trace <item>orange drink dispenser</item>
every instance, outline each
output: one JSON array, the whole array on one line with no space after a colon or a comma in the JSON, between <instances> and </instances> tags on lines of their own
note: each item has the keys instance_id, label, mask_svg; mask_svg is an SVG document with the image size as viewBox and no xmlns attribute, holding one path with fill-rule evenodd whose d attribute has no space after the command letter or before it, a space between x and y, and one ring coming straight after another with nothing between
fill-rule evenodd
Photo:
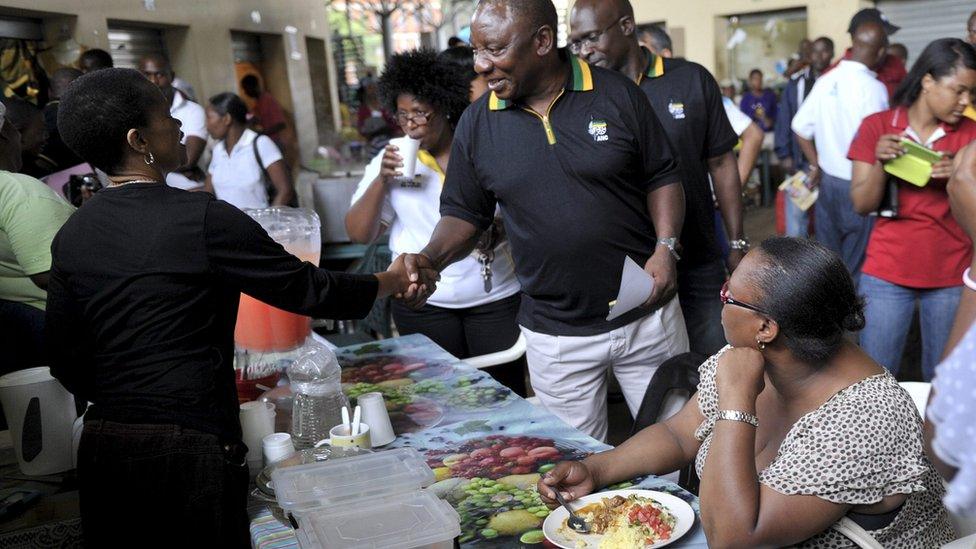
<instances>
[{"instance_id":1,"label":"orange drink dispenser","mask_svg":"<svg viewBox=\"0 0 976 549\"><path fill-rule=\"evenodd\" d=\"M237 348L238 376L239 381L260 380L273 386L280 372L278 361L280 354L296 349L303 344L311 332L311 321L309 317L295 314L273 307L242 293L235 331L235 343ZM269 235L290 253L305 261L318 265L321 252L320 220L316 212L306 209L282 207L244 210L266 230ZM239 382L240 398L245 398L246 387L241 387Z\"/></svg>"}]
</instances>

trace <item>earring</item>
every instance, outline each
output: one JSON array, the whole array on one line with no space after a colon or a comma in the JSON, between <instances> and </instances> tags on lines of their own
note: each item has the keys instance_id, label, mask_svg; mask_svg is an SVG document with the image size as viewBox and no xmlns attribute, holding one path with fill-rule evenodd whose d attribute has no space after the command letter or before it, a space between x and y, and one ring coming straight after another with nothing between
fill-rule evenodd
<instances>
[{"instance_id":1,"label":"earring","mask_svg":"<svg viewBox=\"0 0 976 549\"><path fill-rule=\"evenodd\" d=\"M766 343L757 338L757 344L758 350L763 351L764 351L766 347Z\"/></svg>"},{"instance_id":2,"label":"earring","mask_svg":"<svg viewBox=\"0 0 976 549\"><path fill-rule=\"evenodd\" d=\"M154 164L155 160L153 154L149 151L144 157L144 162L148 165L150 165Z\"/></svg>"}]
</instances>

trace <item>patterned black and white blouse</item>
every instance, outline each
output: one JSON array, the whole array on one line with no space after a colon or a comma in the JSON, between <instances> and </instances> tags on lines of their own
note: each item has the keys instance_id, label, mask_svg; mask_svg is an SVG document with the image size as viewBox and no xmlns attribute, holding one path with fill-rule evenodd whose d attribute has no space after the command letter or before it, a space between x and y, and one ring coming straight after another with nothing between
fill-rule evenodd
<instances>
[{"instance_id":1,"label":"patterned black and white blouse","mask_svg":"<svg viewBox=\"0 0 976 549\"><path fill-rule=\"evenodd\" d=\"M838 392L821 406L800 418L789 431L772 463L758 474L760 483L786 495L813 495L834 503L857 505L872 504L894 494L911 494L891 523L883 528L869 532L883 547L915 549L938 547L954 538L947 513L941 501L944 491L940 477L924 454L920 418L912 399L888 372L864 379ZM718 410L718 396L715 380L718 358L730 347L726 347L700 366L699 407L705 419L694 434L702 443L696 459L696 469L700 478L708 453ZM797 545L801 547L834 549L856 547L848 538L833 530L828 530Z\"/></svg>"}]
</instances>

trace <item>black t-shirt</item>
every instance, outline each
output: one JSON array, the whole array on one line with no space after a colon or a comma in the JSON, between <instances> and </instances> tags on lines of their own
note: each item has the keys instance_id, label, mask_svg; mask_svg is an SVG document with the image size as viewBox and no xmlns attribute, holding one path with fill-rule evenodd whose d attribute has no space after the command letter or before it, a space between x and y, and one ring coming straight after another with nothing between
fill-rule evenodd
<instances>
[{"instance_id":1,"label":"black t-shirt","mask_svg":"<svg viewBox=\"0 0 976 549\"><path fill-rule=\"evenodd\" d=\"M706 160L733 150L738 140L725 112L719 87L710 73L701 65L681 59L667 59L655 56L645 48L649 66L640 81L640 85L675 149L682 169L682 183L685 191L686 211L681 237L683 251L679 269L715 260L721 256L716 242L714 216L715 209Z\"/></svg>"},{"instance_id":2,"label":"black t-shirt","mask_svg":"<svg viewBox=\"0 0 976 549\"><path fill-rule=\"evenodd\" d=\"M518 321L529 330L555 335L591 335L604 333L647 314L641 309L607 323L608 303L617 296L625 255L643 265L654 250L655 233L647 208L647 193L663 185L679 183L679 169L670 145L647 100L636 85L615 72L592 67L574 57L564 60L572 69L566 87L548 112L549 132L540 116L487 94L466 110L457 128L442 197L441 214L458 218L487 229L499 204L511 243L516 273L524 291Z\"/></svg>"},{"instance_id":3,"label":"black t-shirt","mask_svg":"<svg viewBox=\"0 0 976 549\"><path fill-rule=\"evenodd\" d=\"M291 312L334 318L362 318L369 312L379 287L375 276L331 273L295 258L269 237L262 227L238 209L205 193L190 193L158 184L131 184L102 190L70 217L54 239L46 321L52 373L69 391L94 403L86 417L128 423L175 424L237 440L241 435L233 362L233 335L241 291Z\"/></svg>"}]
</instances>

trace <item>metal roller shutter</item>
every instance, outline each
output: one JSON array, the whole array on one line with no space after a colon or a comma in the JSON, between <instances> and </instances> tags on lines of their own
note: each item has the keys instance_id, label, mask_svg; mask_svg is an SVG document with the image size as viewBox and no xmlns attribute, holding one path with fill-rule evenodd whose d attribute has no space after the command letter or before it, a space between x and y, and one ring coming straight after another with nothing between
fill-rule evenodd
<instances>
[{"instance_id":1,"label":"metal roller shutter","mask_svg":"<svg viewBox=\"0 0 976 549\"><path fill-rule=\"evenodd\" d=\"M159 54L168 57L163 39L162 32L158 29L139 27L113 26L109 27L108 36L111 53L115 67L138 69L138 63L141 58L150 54Z\"/></svg>"},{"instance_id":2,"label":"metal roller shutter","mask_svg":"<svg viewBox=\"0 0 976 549\"><path fill-rule=\"evenodd\" d=\"M972 0L879 0L877 6L893 24L902 28L889 40L905 44L909 53L909 68L924 48L933 40L946 37L965 38L967 18L976 8L976 3Z\"/></svg>"},{"instance_id":3,"label":"metal roller shutter","mask_svg":"<svg viewBox=\"0 0 976 549\"><path fill-rule=\"evenodd\" d=\"M263 60L263 52L260 38L257 34L233 32L232 39L234 58L235 63L248 62L259 66Z\"/></svg>"},{"instance_id":4,"label":"metal roller shutter","mask_svg":"<svg viewBox=\"0 0 976 549\"><path fill-rule=\"evenodd\" d=\"M43 38L41 21L39 19L12 17L1 16L0 19L0 38L9 38L25 40L42 40Z\"/></svg>"}]
</instances>

